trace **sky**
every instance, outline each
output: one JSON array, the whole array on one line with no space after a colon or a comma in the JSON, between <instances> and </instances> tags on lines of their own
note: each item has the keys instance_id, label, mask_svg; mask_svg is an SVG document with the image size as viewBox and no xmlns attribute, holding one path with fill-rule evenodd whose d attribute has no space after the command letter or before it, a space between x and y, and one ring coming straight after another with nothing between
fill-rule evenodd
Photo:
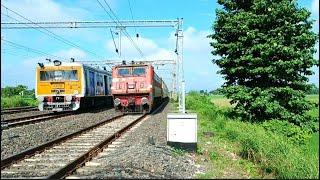
<instances>
[{"instance_id":1,"label":"sky","mask_svg":"<svg viewBox=\"0 0 320 180\"><path fill-rule=\"evenodd\" d=\"M14 86L21 84L26 85L31 90L35 85L35 70L38 62L46 62L45 58L58 59L54 56L61 57L68 61L71 57L81 61L98 61L111 59L115 60L120 59L116 52L110 29L106 28L91 28L89 29L48 29L52 32L67 40L77 46L71 46L35 29L1 29L1 38L7 41L1 41L1 87ZM194 90L212 90L221 86L225 82L218 72L219 68L210 61L215 57L211 54L212 48L209 44L210 40L206 36L212 33L212 25L215 19L215 10L222 7L215 1L209 0L105 0L120 20L175 20L183 17L183 55L184 75L187 91ZM110 21L111 19L96 0L1 0L1 4L35 22L52 21ZM175 59L175 29L171 28L126 28L129 34L142 51L147 59ZM310 18L315 20L313 31L319 34L319 0L298 0L298 6L307 8L312 13ZM121 43L121 59L140 59L139 54L127 37L123 36ZM169 88L173 87L171 73L172 65L155 67L156 71L166 82ZM1 22L27 21L1 6ZM319 88L319 67L312 67L315 74L309 77L310 83L315 83ZM319 60L319 41L316 45L317 51L314 57ZM10 45L8 41L27 47L23 48ZM29 49L34 49L48 54L38 54ZM104 0L98 0L106 7ZM134 37L137 32L140 38ZM114 37L116 44L118 37Z\"/></svg>"}]
</instances>

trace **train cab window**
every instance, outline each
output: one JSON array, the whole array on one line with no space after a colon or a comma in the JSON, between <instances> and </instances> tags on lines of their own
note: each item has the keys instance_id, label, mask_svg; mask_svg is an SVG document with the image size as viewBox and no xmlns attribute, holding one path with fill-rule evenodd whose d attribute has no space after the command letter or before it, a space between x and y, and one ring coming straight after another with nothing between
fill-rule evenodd
<instances>
[{"instance_id":1,"label":"train cab window","mask_svg":"<svg viewBox=\"0 0 320 180\"><path fill-rule=\"evenodd\" d=\"M144 75L145 73L145 68L143 67L136 67L134 68L133 69L133 75Z\"/></svg>"},{"instance_id":2,"label":"train cab window","mask_svg":"<svg viewBox=\"0 0 320 180\"><path fill-rule=\"evenodd\" d=\"M40 81L57 81L70 80L74 81L78 80L77 71L78 70L60 70L58 71L40 71Z\"/></svg>"},{"instance_id":3,"label":"train cab window","mask_svg":"<svg viewBox=\"0 0 320 180\"><path fill-rule=\"evenodd\" d=\"M118 69L118 75L121 76L125 76L130 75L129 70L129 68L122 68Z\"/></svg>"}]
</instances>

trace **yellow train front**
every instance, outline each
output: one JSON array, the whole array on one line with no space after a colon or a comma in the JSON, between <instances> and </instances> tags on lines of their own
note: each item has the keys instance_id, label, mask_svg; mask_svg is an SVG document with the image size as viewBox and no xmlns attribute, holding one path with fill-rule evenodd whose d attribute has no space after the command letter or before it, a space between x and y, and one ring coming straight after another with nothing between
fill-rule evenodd
<instances>
[{"instance_id":1,"label":"yellow train front","mask_svg":"<svg viewBox=\"0 0 320 180\"><path fill-rule=\"evenodd\" d=\"M41 111L45 110L54 111L74 111L81 108L105 106L112 106L113 104L112 96L110 95L111 81L112 81L110 72L85 65L81 63L73 62L68 63L59 61L56 61L45 64L39 63L39 67L36 68L36 84L35 93L39 103L39 110Z\"/></svg>"}]
</instances>

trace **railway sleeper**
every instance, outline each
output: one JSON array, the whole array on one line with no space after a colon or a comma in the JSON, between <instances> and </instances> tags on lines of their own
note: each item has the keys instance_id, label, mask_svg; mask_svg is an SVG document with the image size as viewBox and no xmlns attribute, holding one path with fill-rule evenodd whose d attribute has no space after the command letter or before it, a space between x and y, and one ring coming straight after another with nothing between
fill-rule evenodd
<instances>
[{"instance_id":1,"label":"railway sleeper","mask_svg":"<svg viewBox=\"0 0 320 180\"><path fill-rule=\"evenodd\" d=\"M56 152L60 153L60 152L64 153L67 151L64 149L47 149L49 150L45 150L44 153L58 153ZM82 153L88 151L84 149L75 149L73 150L69 150L68 152L72 153L76 152L77 153Z\"/></svg>"},{"instance_id":2,"label":"railway sleeper","mask_svg":"<svg viewBox=\"0 0 320 180\"><path fill-rule=\"evenodd\" d=\"M57 158L53 158L41 159L43 158L39 159L41 158L37 159L25 159L25 161L30 162L40 162L55 163L56 161L60 162L58 161L62 162L61 161L65 162L69 162L75 158L73 157L68 158L64 157L55 157ZM49 161L51 162L48 162Z\"/></svg>"},{"instance_id":3,"label":"railway sleeper","mask_svg":"<svg viewBox=\"0 0 320 180\"><path fill-rule=\"evenodd\" d=\"M63 152L65 153L52 153L48 154L50 153L44 154L38 154L38 156L36 155L33 157L38 158L42 158L44 159L48 157L54 157L61 156L70 158L76 156L80 155L82 153L80 152L73 153L67 152L69 153Z\"/></svg>"},{"instance_id":4,"label":"railway sleeper","mask_svg":"<svg viewBox=\"0 0 320 180\"><path fill-rule=\"evenodd\" d=\"M24 163L14 164L13 163L12 167L24 167L24 168L29 166L31 167L35 167L35 166L39 167L40 166L47 167L48 165L48 163L40 163L42 162L38 163L34 163L32 164L25 162ZM50 167L52 166L57 167L62 167L66 165L63 163L53 163L55 164L51 164Z\"/></svg>"},{"instance_id":5,"label":"railway sleeper","mask_svg":"<svg viewBox=\"0 0 320 180\"><path fill-rule=\"evenodd\" d=\"M64 143L63 146L92 146L98 143L94 142L89 142L85 143L75 142L67 142L69 143Z\"/></svg>"},{"instance_id":6,"label":"railway sleeper","mask_svg":"<svg viewBox=\"0 0 320 180\"><path fill-rule=\"evenodd\" d=\"M76 140L78 141L67 143L70 144L77 144L75 143L80 144L91 144L95 143L96 144L102 141L98 140L90 139L92 140L85 139L81 139L83 140Z\"/></svg>"},{"instance_id":7,"label":"railway sleeper","mask_svg":"<svg viewBox=\"0 0 320 180\"><path fill-rule=\"evenodd\" d=\"M34 168L32 169L27 169L29 170L21 169L14 169L2 170L1 172L1 176L3 179L3 175L11 175L15 174L19 176L17 177L31 177L29 176L33 177L35 175L42 175L46 176L46 175L54 172L54 169L44 169L35 171Z\"/></svg>"},{"instance_id":8,"label":"railway sleeper","mask_svg":"<svg viewBox=\"0 0 320 180\"><path fill-rule=\"evenodd\" d=\"M19 166L11 167L9 170L13 172L25 172L34 171L36 175L38 171L39 170L46 170L48 172L54 172L55 169L63 167L64 166L60 166L54 165L48 166L48 164L43 163L42 165L34 164L36 165L25 164L25 166ZM37 171L34 170L37 169Z\"/></svg>"},{"instance_id":9,"label":"railway sleeper","mask_svg":"<svg viewBox=\"0 0 320 180\"><path fill-rule=\"evenodd\" d=\"M79 149L71 146L57 146L52 148L54 150L58 150L71 151L75 149ZM86 151L90 149L86 147L85 147L80 150Z\"/></svg>"}]
</instances>

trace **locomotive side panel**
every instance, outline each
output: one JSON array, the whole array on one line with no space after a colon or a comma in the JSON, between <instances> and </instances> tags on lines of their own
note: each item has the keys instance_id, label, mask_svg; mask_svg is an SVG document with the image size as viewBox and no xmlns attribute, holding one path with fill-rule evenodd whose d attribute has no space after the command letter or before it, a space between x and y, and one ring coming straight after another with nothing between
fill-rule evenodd
<instances>
[{"instance_id":1,"label":"locomotive side panel","mask_svg":"<svg viewBox=\"0 0 320 180\"><path fill-rule=\"evenodd\" d=\"M163 80L162 81L162 98L166 98L170 95L169 94L167 86Z\"/></svg>"},{"instance_id":2,"label":"locomotive side panel","mask_svg":"<svg viewBox=\"0 0 320 180\"><path fill-rule=\"evenodd\" d=\"M94 96L95 94L95 76L94 71L91 70L87 68L83 68L85 69L86 83L86 91L85 95L88 96Z\"/></svg>"},{"instance_id":3,"label":"locomotive side panel","mask_svg":"<svg viewBox=\"0 0 320 180\"><path fill-rule=\"evenodd\" d=\"M105 71L93 68L89 66L84 66L86 79L86 91L85 96L81 99L81 103L83 107L97 107L112 106L113 102L112 97L110 93L110 84L111 74Z\"/></svg>"},{"instance_id":4,"label":"locomotive side panel","mask_svg":"<svg viewBox=\"0 0 320 180\"><path fill-rule=\"evenodd\" d=\"M160 77L153 71L154 76L153 77L153 88L154 98L161 98L162 96L162 81Z\"/></svg>"}]
</instances>

